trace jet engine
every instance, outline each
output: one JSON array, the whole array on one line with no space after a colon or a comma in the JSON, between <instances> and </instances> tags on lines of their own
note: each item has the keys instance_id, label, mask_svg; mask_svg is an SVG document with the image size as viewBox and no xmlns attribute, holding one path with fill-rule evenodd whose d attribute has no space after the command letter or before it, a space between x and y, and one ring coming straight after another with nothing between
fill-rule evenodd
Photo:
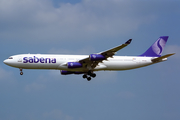
<instances>
[{"instance_id":1,"label":"jet engine","mask_svg":"<svg viewBox=\"0 0 180 120\"><path fill-rule=\"evenodd\" d=\"M77 74L83 74L83 72L73 71L68 71L62 70L60 71L62 75Z\"/></svg>"},{"instance_id":2,"label":"jet engine","mask_svg":"<svg viewBox=\"0 0 180 120\"><path fill-rule=\"evenodd\" d=\"M105 60L106 58L106 57L100 54L90 54L90 56L89 56L91 61L92 61Z\"/></svg>"},{"instance_id":3,"label":"jet engine","mask_svg":"<svg viewBox=\"0 0 180 120\"><path fill-rule=\"evenodd\" d=\"M78 68L82 67L82 64L78 62L68 62L67 64L68 68Z\"/></svg>"}]
</instances>

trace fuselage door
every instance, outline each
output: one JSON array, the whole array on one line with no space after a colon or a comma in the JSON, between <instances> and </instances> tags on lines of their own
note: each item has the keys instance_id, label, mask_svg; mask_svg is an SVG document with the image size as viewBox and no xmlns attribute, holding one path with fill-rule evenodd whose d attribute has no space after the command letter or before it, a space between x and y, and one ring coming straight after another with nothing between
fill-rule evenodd
<instances>
[{"instance_id":1,"label":"fuselage door","mask_svg":"<svg viewBox=\"0 0 180 120\"><path fill-rule=\"evenodd\" d=\"M19 61L17 62L22 62L22 56L19 56L17 60Z\"/></svg>"}]
</instances>

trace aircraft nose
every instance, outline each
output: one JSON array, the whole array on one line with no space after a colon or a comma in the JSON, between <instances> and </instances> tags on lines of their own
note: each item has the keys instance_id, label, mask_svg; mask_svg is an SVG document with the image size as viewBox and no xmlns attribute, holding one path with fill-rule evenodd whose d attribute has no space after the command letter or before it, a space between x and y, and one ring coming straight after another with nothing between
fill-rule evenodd
<instances>
[{"instance_id":1,"label":"aircraft nose","mask_svg":"<svg viewBox=\"0 0 180 120\"><path fill-rule=\"evenodd\" d=\"M3 61L4 64L8 64L8 60L7 59Z\"/></svg>"}]
</instances>

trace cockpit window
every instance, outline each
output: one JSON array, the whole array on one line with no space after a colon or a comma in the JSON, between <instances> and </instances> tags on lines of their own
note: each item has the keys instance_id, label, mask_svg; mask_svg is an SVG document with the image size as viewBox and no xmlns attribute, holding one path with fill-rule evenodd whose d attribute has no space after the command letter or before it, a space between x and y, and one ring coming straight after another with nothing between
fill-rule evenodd
<instances>
[{"instance_id":1,"label":"cockpit window","mask_svg":"<svg viewBox=\"0 0 180 120\"><path fill-rule=\"evenodd\" d=\"M8 59L13 59L13 57L9 57Z\"/></svg>"}]
</instances>

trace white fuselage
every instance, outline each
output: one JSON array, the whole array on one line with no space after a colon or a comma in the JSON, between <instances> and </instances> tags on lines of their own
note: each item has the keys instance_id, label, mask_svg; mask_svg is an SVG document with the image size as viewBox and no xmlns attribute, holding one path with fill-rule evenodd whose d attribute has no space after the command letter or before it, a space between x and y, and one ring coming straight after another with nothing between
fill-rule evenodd
<instances>
[{"instance_id":1,"label":"white fuselage","mask_svg":"<svg viewBox=\"0 0 180 120\"><path fill-rule=\"evenodd\" d=\"M12 56L8 59L4 60L4 63L10 66L23 69L54 69L59 70L76 71L80 71L85 72L83 71L88 71L88 69L87 67L75 68L68 68L66 64L68 62L75 62L77 61L88 57L88 55L65 55L47 54L19 54L21 55L16 55ZM142 67L153 64L154 63L150 60L154 57L128 56L115 56L112 58L107 58L107 60L104 60L97 65L93 70L93 71L106 70L127 70Z\"/></svg>"}]
</instances>

